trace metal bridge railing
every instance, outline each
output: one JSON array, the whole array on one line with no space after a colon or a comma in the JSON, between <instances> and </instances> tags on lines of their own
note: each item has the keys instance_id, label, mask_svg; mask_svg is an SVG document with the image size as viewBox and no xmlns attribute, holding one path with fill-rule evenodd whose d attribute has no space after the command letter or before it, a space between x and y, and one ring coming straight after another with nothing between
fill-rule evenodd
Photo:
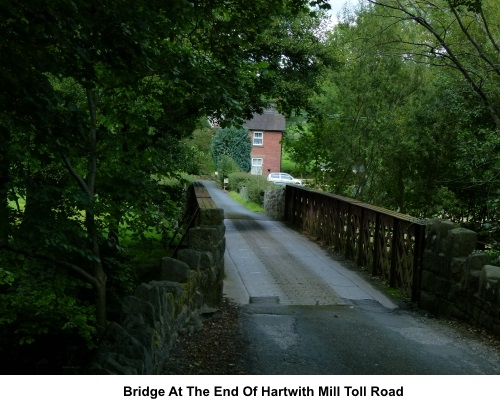
<instances>
[{"instance_id":1,"label":"metal bridge railing","mask_svg":"<svg viewBox=\"0 0 500 405\"><path fill-rule=\"evenodd\" d=\"M330 247L335 251L356 262L358 266L371 270L372 274L393 287L402 289L415 303L419 300L425 232L425 225L415 218L341 196L310 190L302 187L286 185L285 219L289 224Z\"/></svg>"}]
</instances>

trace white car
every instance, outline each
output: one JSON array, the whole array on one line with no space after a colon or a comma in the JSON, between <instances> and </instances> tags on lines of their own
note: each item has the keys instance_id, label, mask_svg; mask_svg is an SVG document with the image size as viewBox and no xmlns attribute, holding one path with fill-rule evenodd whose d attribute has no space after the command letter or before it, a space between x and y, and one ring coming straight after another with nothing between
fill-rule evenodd
<instances>
[{"instance_id":1,"label":"white car","mask_svg":"<svg viewBox=\"0 0 500 405\"><path fill-rule=\"evenodd\" d=\"M273 173L269 173L267 177L267 181L274 183L276 185L284 185L289 184L302 185L302 180L294 178L290 175L286 173L285 173L271 172Z\"/></svg>"}]
</instances>

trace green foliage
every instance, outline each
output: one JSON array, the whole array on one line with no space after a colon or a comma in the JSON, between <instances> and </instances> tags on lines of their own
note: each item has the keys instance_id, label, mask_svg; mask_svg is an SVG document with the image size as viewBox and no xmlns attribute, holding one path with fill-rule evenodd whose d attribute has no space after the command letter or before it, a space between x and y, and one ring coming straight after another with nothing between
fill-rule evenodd
<instances>
[{"instance_id":1,"label":"green foliage","mask_svg":"<svg viewBox=\"0 0 500 405\"><path fill-rule=\"evenodd\" d=\"M413 31L421 29L419 37L402 38L398 41L409 59L427 63L439 67L449 67L470 86L472 93L476 95L478 104L482 105L497 129L500 129L499 94L497 90L500 80L500 71L497 67L500 61L498 32L496 28L500 17L500 4L495 1L471 0L427 0L419 1L369 0L376 8L380 16L385 16L388 24L394 21L401 21L403 26L410 27Z\"/></svg>"},{"instance_id":2,"label":"green foliage","mask_svg":"<svg viewBox=\"0 0 500 405\"><path fill-rule=\"evenodd\" d=\"M230 179L228 185L230 190L240 193L242 192L242 188L245 188L245 194L248 200L261 207L263 206L264 198L264 194L267 189L275 187L275 186L268 182L265 177L246 173L233 173L227 177Z\"/></svg>"},{"instance_id":3,"label":"green foliage","mask_svg":"<svg viewBox=\"0 0 500 405\"><path fill-rule=\"evenodd\" d=\"M196 129L191 136L183 141L183 143L187 150L187 161L190 166L185 172L195 175L212 175L215 171L215 166L212 158L210 149L215 130L209 127L205 127L201 129Z\"/></svg>"},{"instance_id":4,"label":"green foliage","mask_svg":"<svg viewBox=\"0 0 500 405\"><path fill-rule=\"evenodd\" d=\"M217 130L212 140L211 147L211 153L216 169L225 175L231 173L228 168L229 161L228 158L231 158L237 165L240 171L246 172L250 171L251 167L250 153L252 148L251 140L246 129L242 128L229 127Z\"/></svg>"},{"instance_id":5,"label":"green foliage","mask_svg":"<svg viewBox=\"0 0 500 405\"><path fill-rule=\"evenodd\" d=\"M41 336L52 335L66 336L70 339L74 336L79 336L91 349L94 345L95 323L94 306L82 297L92 297L91 292L86 284L60 272L52 266L41 266L36 262L24 259L22 266L19 262L20 257L14 257L14 260L4 261L4 265L12 266L10 271L0 269L0 300L3 310L0 314L0 325L5 332L2 336L2 346L8 343L11 348L31 344Z\"/></svg>"},{"instance_id":6,"label":"green foliage","mask_svg":"<svg viewBox=\"0 0 500 405\"><path fill-rule=\"evenodd\" d=\"M5 270L4 269L0 267L0 288L8 287L12 286L12 285L15 280L15 278L12 272Z\"/></svg>"},{"instance_id":7,"label":"green foliage","mask_svg":"<svg viewBox=\"0 0 500 405\"><path fill-rule=\"evenodd\" d=\"M226 155L223 155L219 157L218 166L218 173L221 183L232 173L236 172L240 170L239 166L234 159L230 156Z\"/></svg>"},{"instance_id":8,"label":"green foliage","mask_svg":"<svg viewBox=\"0 0 500 405\"><path fill-rule=\"evenodd\" d=\"M245 198L235 191L229 191L229 196L237 202L239 203L252 212L259 213L260 213L264 212L264 208L260 205Z\"/></svg>"},{"instance_id":9,"label":"green foliage","mask_svg":"<svg viewBox=\"0 0 500 405\"><path fill-rule=\"evenodd\" d=\"M307 176L307 171L302 169L291 157L289 153L284 149L282 154L281 171L284 172L288 173L294 177L301 178Z\"/></svg>"},{"instance_id":10,"label":"green foliage","mask_svg":"<svg viewBox=\"0 0 500 405\"><path fill-rule=\"evenodd\" d=\"M240 123L278 96L286 108L299 108L308 101L303 96L322 65L320 44L309 31L323 20L305 1L200 1L194 6L186 1L158 2L89 2L81 0L20 3L8 0L0 5L2 49L0 104L0 187L0 301L12 309L0 318L14 330L5 343L32 342L45 334L74 333L91 345L96 332L106 328L107 301L94 301L92 287L100 298L107 291L113 314L121 295L130 292L138 280L136 250L126 248L146 244L153 234L161 245L171 238L181 209L183 184L168 188L156 179L179 180L183 173L207 174L215 171L209 160L211 131L205 116L224 125ZM249 170L249 139L247 135L236 147L237 155L226 151L217 155L224 174L237 170ZM4 260L3 255L24 255L21 261ZM294 38L307 37L302 44L289 38L292 33ZM320 9L327 3L319 0L315 5Z\"/></svg>"},{"instance_id":11,"label":"green foliage","mask_svg":"<svg viewBox=\"0 0 500 405\"><path fill-rule=\"evenodd\" d=\"M283 154L281 170L290 174L295 177L304 177L305 174L314 176L317 173L320 163L317 159L316 153L315 144L311 130L311 123L307 123L307 118L302 115L296 115L287 120L287 129L283 141ZM316 104L315 109L319 108Z\"/></svg>"},{"instance_id":12,"label":"green foliage","mask_svg":"<svg viewBox=\"0 0 500 405\"><path fill-rule=\"evenodd\" d=\"M284 14L282 18L272 20L266 29L261 34L255 48L273 56L262 60L266 67L259 75L259 85L272 90L272 99L276 101L278 108L287 115L305 110L312 111L311 106L303 101L309 100L320 88L317 76L326 68L331 68L337 66L337 59L323 46L326 33L326 20L329 16L322 11L316 11L311 13L302 13L295 16Z\"/></svg>"},{"instance_id":13,"label":"green foliage","mask_svg":"<svg viewBox=\"0 0 500 405\"><path fill-rule=\"evenodd\" d=\"M483 61L475 64L472 50L466 32L479 38L485 34L478 29L478 22L461 10L455 15L447 14L433 2L421 2L412 9L409 2L382 1L370 1L378 6L357 9L332 30L327 42L335 59L343 63L337 68L324 73L321 83L321 91L313 98L314 112L305 124L298 115L284 138L284 148L298 165L311 171L317 187L420 217L439 216L462 222L474 223L477 228L484 222L497 223L500 212L493 202L498 199L498 160L499 140L495 109L498 105L497 78L491 69L487 75L482 64L486 59L495 60L495 56L488 50L492 40L484 38L477 43L485 44ZM446 37L461 59L454 63L455 70L444 69L452 63L445 56L428 53L423 44L433 40L425 26L407 19L412 13L428 17ZM484 89L488 88L486 98L474 88L474 84L463 74L472 71L483 77ZM498 7L488 4L490 12L482 24L493 23ZM390 5L405 8L406 14L398 14ZM459 21L467 22L465 30L460 27ZM452 24L456 29L444 32Z\"/></svg>"},{"instance_id":14,"label":"green foliage","mask_svg":"<svg viewBox=\"0 0 500 405\"><path fill-rule=\"evenodd\" d=\"M247 186L255 177L255 176L249 173L238 172L234 172L228 175L229 184L228 182L228 189L236 192L240 192L242 187Z\"/></svg>"},{"instance_id":15,"label":"green foliage","mask_svg":"<svg viewBox=\"0 0 500 405\"><path fill-rule=\"evenodd\" d=\"M448 2L450 6L455 8L460 6L464 6L466 7L468 11L476 12L476 13L481 11L482 5L482 0L448 0Z\"/></svg>"},{"instance_id":16,"label":"green foliage","mask_svg":"<svg viewBox=\"0 0 500 405\"><path fill-rule=\"evenodd\" d=\"M264 195L266 190L273 187L263 176L253 176L252 180L246 185L248 198L251 201L259 205L259 206L263 206L264 202Z\"/></svg>"}]
</instances>

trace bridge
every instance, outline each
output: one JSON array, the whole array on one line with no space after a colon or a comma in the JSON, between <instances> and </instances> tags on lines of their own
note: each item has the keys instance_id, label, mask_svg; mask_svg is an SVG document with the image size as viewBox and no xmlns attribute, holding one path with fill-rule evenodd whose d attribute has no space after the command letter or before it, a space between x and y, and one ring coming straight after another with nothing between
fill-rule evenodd
<instances>
[{"instance_id":1,"label":"bridge","mask_svg":"<svg viewBox=\"0 0 500 405\"><path fill-rule=\"evenodd\" d=\"M242 286L247 293L233 295L241 304L252 303L273 302L285 305L345 305L353 301L372 300L381 303L384 307L392 309L397 306L385 295L381 293L359 274L350 270L338 260L333 260L331 254L305 236L295 231L281 221L276 221L265 215L250 213L228 197L210 182L207 186L216 204L224 209L226 230L226 246L225 269L230 283L242 290ZM225 291L232 294L227 285Z\"/></svg>"},{"instance_id":2,"label":"bridge","mask_svg":"<svg viewBox=\"0 0 500 405\"><path fill-rule=\"evenodd\" d=\"M476 234L448 221L433 220L422 222L345 198L289 186L282 195L286 221L247 211L212 182L194 183L190 189L186 213L187 228L175 257L162 257L153 280L140 284L132 295L123 298L121 323L112 322L90 368L94 373L131 374L156 373L161 370L179 331L191 332L200 327L200 315L220 304L223 295L238 303L239 321L230 327L242 328L244 345L237 341L234 347L241 347L245 358L245 373L258 375L311 374L333 375L344 374L447 374L500 374L500 352L497 346L473 333L461 323L447 321L451 317L488 327L492 333L498 333L500 268L490 265L488 254L476 251ZM415 306L446 316L442 318L429 317ZM389 288L391 292L400 291L408 300L386 294Z\"/></svg>"},{"instance_id":3,"label":"bridge","mask_svg":"<svg viewBox=\"0 0 500 405\"><path fill-rule=\"evenodd\" d=\"M431 301L432 290L427 284L434 284L438 276L430 273L433 267L428 261L433 258L449 271L448 259L464 266L468 260L483 272L492 270L482 262L484 256L456 260L475 242L470 233L448 223L423 223L415 219L345 198L316 192L300 187L286 187L285 221L277 221L268 216L249 212L231 199L212 182L196 185L201 205L224 209L226 240L224 294L242 305L244 330L248 339L250 356L255 359L253 374L498 374L500 366L498 353L469 337L459 336L444 323L408 310L371 281L372 276L393 289L398 289L416 304ZM451 239L444 243L444 234L452 234ZM447 286L440 280L437 291ZM484 286L491 278L477 281ZM448 257L440 252L445 245Z\"/></svg>"}]
</instances>

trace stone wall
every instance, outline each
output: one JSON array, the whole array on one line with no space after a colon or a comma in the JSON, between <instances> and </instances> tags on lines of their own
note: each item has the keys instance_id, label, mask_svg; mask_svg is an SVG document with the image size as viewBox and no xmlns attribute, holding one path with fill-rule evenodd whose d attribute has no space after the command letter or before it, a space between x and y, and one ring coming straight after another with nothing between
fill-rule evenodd
<instances>
[{"instance_id":1,"label":"stone wall","mask_svg":"<svg viewBox=\"0 0 500 405\"><path fill-rule=\"evenodd\" d=\"M188 231L188 247L178 252L176 258L165 257L160 260L156 280L139 285L134 295L123 298L121 322L110 322L88 374L117 374L121 375L140 374L159 374L179 333L191 333L201 327L201 314L210 306L215 306L221 302L223 290L225 237L225 231L223 210L215 208L200 208L199 215L194 227Z\"/></svg>"},{"instance_id":2,"label":"stone wall","mask_svg":"<svg viewBox=\"0 0 500 405\"><path fill-rule=\"evenodd\" d=\"M426 226L426 244L423 259L423 268L420 299L420 307L436 314L453 317L487 329L500 336L500 296L499 292L500 278L500 267L491 266L489 256L483 252L476 251L477 236L475 232L460 227L456 224L448 221L433 219Z\"/></svg>"},{"instance_id":3,"label":"stone wall","mask_svg":"<svg viewBox=\"0 0 500 405\"><path fill-rule=\"evenodd\" d=\"M266 190L264 196L264 209L266 214L277 220L283 220L285 211L285 187L279 187L274 189Z\"/></svg>"}]
</instances>

